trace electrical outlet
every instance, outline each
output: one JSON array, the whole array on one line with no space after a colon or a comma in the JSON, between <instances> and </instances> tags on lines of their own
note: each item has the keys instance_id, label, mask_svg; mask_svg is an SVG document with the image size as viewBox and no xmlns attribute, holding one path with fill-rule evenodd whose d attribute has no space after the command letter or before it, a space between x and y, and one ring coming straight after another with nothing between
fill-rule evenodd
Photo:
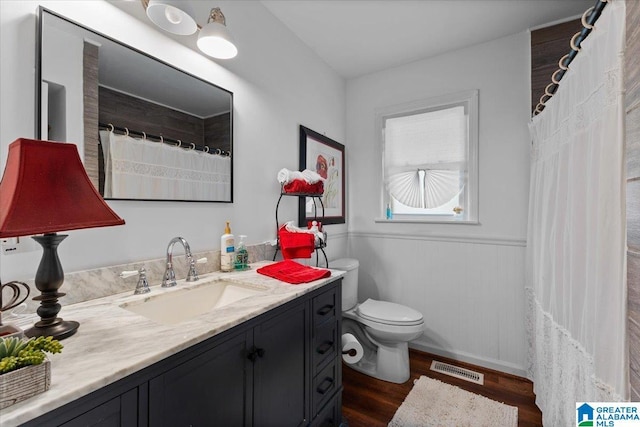
<instances>
[{"instance_id":1,"label":"electrical outlet","mask_svg":"<svg viewBox=\"0 0 640 427\"><path fill-rule=\"evenodd\" d=\"M38 248L35 241L29 238L23 237L14 237L10 238L1 239L1 245L2 253L6 255L36 251Z\"/></svg>"}]
</instances>

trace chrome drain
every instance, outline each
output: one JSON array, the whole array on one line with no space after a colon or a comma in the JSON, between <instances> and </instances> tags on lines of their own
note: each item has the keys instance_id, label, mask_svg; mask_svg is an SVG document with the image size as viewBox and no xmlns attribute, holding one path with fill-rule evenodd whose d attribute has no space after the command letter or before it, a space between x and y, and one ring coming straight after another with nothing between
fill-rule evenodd
<instances>
[{"instance_id":1,"label":"chrome drain","mask_svg":"<svg viewBox=\"0 0 640 427\"><path fill-rule=\"evenodd\" d=\"M484 384L484 375L480 373L467 369L437 361L433 360L430 368L431 370L437 372L474 383L482 385Z\"/></svg>"}]
</instances>

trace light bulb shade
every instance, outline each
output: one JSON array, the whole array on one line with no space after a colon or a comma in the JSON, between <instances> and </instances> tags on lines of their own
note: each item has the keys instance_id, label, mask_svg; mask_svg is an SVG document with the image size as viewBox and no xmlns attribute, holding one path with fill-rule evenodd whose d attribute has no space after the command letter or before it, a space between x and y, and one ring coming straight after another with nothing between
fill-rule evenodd
<instances>
[{"instance_id":1,"label":"light bulb shade","mask_svg":"<svg viewBox=\"0 0 640 427\"><path fill-rule=\"evenodd\" d=\"M235 45L233 37L225 25L217 22L210 22L200 30L197 43L198 48L204 53L212 57L219 59L229 59L235 57L238 51Z\"/></svg>"},{"instance_id":2,"label":"light bulb shade","mask_svg":"<svg viewBox=\"0 0 640 427\"><path fill-rule=\"evenodd\" d=\"M197 24L194 17L195 15L192 9L185 1L171 0L150 0L146 10L147 16L153 23L164 30L177 35L189 35L194 34L197 30Z\"/></svg>"},{"instance_id":3,"label":"light bulb shade","mask_svg":"<svg viewBox=\"0 0 640 427\"><path fill-rule=\"evenodd\" d=\"M9 145L7 162L0 186L0 238L25 236L69 230L119 225L124 224L124 220L117 215L105 202L89 179L80 159L76 145L64 143L25 139L18 139Z\"/></svg>"}]
</instances>

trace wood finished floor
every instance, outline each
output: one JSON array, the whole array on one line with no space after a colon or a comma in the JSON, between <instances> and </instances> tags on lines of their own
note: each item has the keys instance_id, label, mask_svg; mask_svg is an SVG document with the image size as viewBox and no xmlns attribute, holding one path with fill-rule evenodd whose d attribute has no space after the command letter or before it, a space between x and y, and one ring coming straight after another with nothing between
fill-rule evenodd
<instances>
[{"instance_id":1,"label":"wood finished floor","mask_svg":"<svg viewBox=\"0 0 640 427\"><path fill-rule=\"evenodd\" d=\"M542 426L541 413L536 405L532 384L529 380L508 374L471 365L411 349L410 354L410 380L403 384L396 384L378 380L358 372L343 364L343 398L342 415L348 427L382 427L387 425L413 386L413 381L423 375L457 386L463 389L509 405L518 407L518 427L534 427ZM480 385L429 370L433 359L471 369L484 374L484 385Z\"/></svg>"}]
</instances>

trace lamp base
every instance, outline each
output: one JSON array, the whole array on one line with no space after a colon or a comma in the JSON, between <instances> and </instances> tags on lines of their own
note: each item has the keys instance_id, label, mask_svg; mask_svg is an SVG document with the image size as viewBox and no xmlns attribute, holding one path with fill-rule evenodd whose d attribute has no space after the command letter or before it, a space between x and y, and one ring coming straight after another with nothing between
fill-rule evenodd
<instances>
[{"instance_id":1,"label":"lamp base","mask_svg":"<svg viewBox=\"0 0 640 427\"><path fill-rule=\"evenodd\" d=\"M33 327L25 331L26 337L49 336L61 340L75 334L80 324L75 321L65 321L57 316L61 309L57 299L66 295L58 291L64 280L64 273L57 252L57 248L60 242L68 236L51 233L40 236L31 236L43 247L43 255L35 277L35 284L41 294L32 299L40 302L37 312L41 320L35 323Z\"/></svg>"},{"instance_id":2,"label":"lamp base","mask_svg":"<svg viewBox=\"0 0 640 427\"><path fill-rule=\"evenodd\" d=\"M65 321L59 318L55 318L59 323L41 325L42 321L36 322L33 327L23 332L28 337L51 336L57 340L61 340L75 334L79 326L79 322L73 321Z\"/></svg>"}]
</instances>

